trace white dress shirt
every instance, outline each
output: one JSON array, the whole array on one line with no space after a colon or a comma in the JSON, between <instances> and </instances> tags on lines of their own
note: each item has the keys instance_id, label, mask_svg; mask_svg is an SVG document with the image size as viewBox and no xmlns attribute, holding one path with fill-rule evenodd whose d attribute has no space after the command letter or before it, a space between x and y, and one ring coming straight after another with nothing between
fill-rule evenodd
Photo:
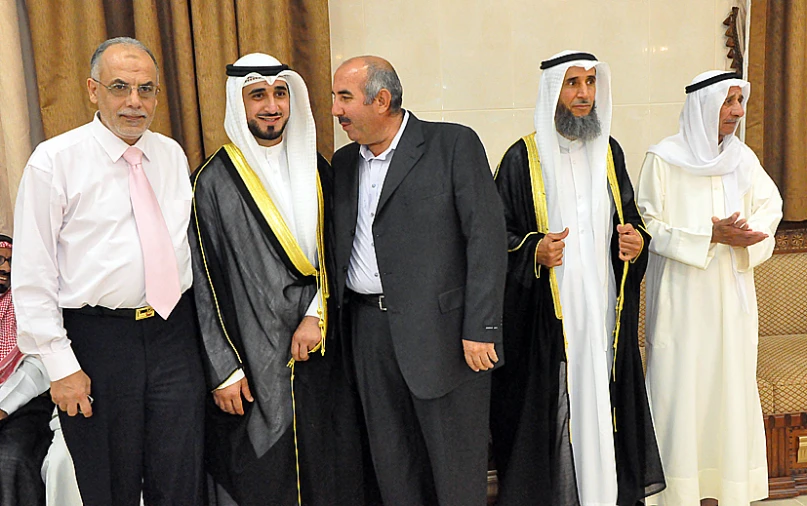
<instances>
[{"instance_id":1,"label":"white dress shirt","mask_svg":"<svg viewBox=\"0 0 807 506\"><path fill-rule=\"evenodd\" d=\"M41 143L30 158L23 174L15 209L15 257L21 260L15 264L11 281L18 327L18 345L23 352L40 355L52 382L80 370L63 325L62 308L79 308L86 305L110 308L136 308L146 305L143 257L129 194L129 168L122 155L129 146L104 126L97 115L92 122ZM192 284L188 230L192 194L187 160L181 148L173 139L146 130L135 145L143 151L143 167L159 203L173 244L180 277L180 288L184 293Z\"/></svg>"},{"instance_id":2,"label":"white dress shirt","mask_svg":"<svg viewBox=\"0 0 807 506\"><path fill-rule=\"evenodd\" d=\"M365 145L360 146L358 209L357 221L348 270L346 284L347 288L355 292L365 294L380 294L384 292L379 272L372 230L376 211L387 172L391 163L395 151L408 122L409 112L405 111L401 126L387 149L376 157Z\"/></svg>"}]
</instances>

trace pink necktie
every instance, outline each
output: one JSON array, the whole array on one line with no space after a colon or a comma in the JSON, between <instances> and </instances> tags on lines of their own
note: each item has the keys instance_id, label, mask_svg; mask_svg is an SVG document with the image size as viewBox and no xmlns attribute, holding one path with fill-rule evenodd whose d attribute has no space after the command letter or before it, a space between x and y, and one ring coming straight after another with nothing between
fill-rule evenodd
<instances>
[{"instance_id":1,"label":"pink necktie","mask_svg":"<svg viewBox=\"0 0 807 506\"><path fill-rule=\"evenodd\" d=\"M174 248L162 213L151 185L142 168L142 150L131 145L122 156L129 165L129 182L130 196L144 260L145 274L146 300L163 319L167 319L181 297L178 268Z\"/></svg>"}]
</instances>

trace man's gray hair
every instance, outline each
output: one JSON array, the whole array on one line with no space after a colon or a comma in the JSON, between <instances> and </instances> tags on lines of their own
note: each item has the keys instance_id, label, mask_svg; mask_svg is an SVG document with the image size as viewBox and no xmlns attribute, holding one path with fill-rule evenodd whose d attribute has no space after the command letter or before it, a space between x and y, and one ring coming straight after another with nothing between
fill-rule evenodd
<instances>
[{"instance_id":1,"label":"man's gray hair","mask_svg":"<svg viewBox=\"0 0 807 506\"><path fill-rule=\"evenodd\" d=\"M363 104L367 105L371 104L375 98L382 89L386 89L391 93L390 108L390 112L394 114L401 110L403 89L399 78L393 67L385 68L370 62L367 66L367 76L364 88L365 99Z\"/></svg>"},{"instance_id":2,"label":"man's gray hair","mask_svg":"<svg viewBox=\"0 0 807 506\"><path fill-rule=\"evenodd\" d=\"M134 47L147 53L153 62L157 73L158 81L159 79L159 67L155 57L149 48L144 45L143 43L136 39L128 37L116 37L105 41L100 44L93 54L90 61L91 67L91 78L98 80L100 77L100 62L101 56L110 46L121 44Z\"/></svg>"}]
</instances>

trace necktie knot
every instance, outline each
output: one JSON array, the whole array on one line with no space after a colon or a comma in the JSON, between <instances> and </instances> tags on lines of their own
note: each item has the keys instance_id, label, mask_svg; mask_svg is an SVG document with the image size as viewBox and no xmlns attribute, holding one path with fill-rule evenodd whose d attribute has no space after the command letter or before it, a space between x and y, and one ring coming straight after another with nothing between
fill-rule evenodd
<instances>
[{"instance_id":1,"label":"necktie knot","mask_svg":"<svg viewBox=\"0 0 807 506\"><path fill-rule=\"evenodd\" d=\"M123 154L123 157L128 164L132 166L140 165L142 161L142 151L138 148L134 146L129 146Z\"/></svg>"}]
</instances>

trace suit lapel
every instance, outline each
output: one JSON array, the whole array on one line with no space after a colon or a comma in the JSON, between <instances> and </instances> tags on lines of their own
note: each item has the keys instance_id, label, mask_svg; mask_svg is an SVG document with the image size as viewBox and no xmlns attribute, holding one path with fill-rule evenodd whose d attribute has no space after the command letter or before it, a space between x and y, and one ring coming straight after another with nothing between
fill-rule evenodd
<instances>
[{"instance_id":1,"label":"suit lapel","mask_svg":"<svg viewBox=\"0 0 807 506\"><path fill-rule=\"evenodd\" d=\"M335 220L335 231L338 238L346 238L346 240L335 242L338 246L337 261L347 263L353 238L352 232L356 226L358 210L358 197L359 175L358 165L359 149L358 145L354 145L355 149L350 150L346 163L340 167L334 167L337 196L334 201L334 205L340 207L333 216L342 218Z\"/></svg>"},{"instance_id":2,"label":"suit lapel","mask_svg":"<svg viewBox=\"0 0 807 506\"><path fill-rule=\"evenodd\" d=\"M390 197L404 179L408 173L423 155L424 149L424 140L421 122L411 112L406 127L394 152L393 157L384 182L376 213L379 214Z\"/></svg>"},{"instance_id":3,"label":"suit lapel","mask_svg":"<svg viewBox=\"0 0 807 506\"><path fill-rule=\"evenodd\" d=\"M347 216L349 217L348 223L353 224L351 228L355 227L357 221L358 209L359 177L359 151L357 146L357 149L351 153L350 164L350 172L348 182L348 202L350 206Z\"/></svg>"}]
</instances>

